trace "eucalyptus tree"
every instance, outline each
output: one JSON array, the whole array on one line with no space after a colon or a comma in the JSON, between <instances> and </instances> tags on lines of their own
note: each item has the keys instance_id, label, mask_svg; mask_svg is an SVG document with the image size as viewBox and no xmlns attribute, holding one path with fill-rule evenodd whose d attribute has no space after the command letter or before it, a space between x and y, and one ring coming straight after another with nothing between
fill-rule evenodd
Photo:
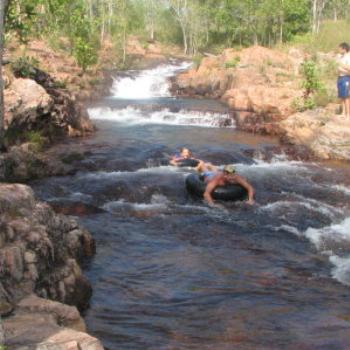
<instances>
[{"instance_id":1,"label":"eucalyptus tree","mask_svg":"<svg viewBox=\"0 0 350 350\"><path fill-rule=\"evenodd\" d=\"M313 34L317 34L319 32L322 18L323 16L323 12L328 1L329 2L331 0L312 0L312 32Z\"/></svg>"}]
</instances>

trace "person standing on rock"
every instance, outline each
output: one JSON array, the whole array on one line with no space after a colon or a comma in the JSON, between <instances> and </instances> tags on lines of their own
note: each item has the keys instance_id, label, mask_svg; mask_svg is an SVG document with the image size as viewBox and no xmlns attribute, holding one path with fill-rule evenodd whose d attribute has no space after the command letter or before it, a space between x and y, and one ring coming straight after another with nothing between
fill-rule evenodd
<instances>
[{"instance_id":1,"label":"person standing on rock","mask_svg":"<svg viewBox=\"0 0 350 350\"><path fill-rule=\"evenodd\" d=\"M341 100L342 104L342 114L346 119L350 120L350 52L350 48L349 44L344 42L339 45L339 51L340 53L338 57L338 74L339 74L337 83L338 91L338 96Z\"/></svg>"}]
</instances>

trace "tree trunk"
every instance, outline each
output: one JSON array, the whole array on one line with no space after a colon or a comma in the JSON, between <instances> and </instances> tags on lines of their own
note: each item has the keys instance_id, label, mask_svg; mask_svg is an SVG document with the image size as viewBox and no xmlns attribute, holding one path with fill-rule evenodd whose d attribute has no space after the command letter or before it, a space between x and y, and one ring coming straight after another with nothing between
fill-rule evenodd
<instances>
[{"instance_id":1,"label":"tree trunk","mask_svg":"<svg viewBox=\"0 0 350 350\"><path fill-rule=\"evenodd\" d=\"M0 148L3 149L4 143L4 82L2 76L2 67L4 47L4 43L5 21L5 17L6 11L8 4L8 0L0 0Z\"/></svg>"},{"instance_id":2,"label":"tree trunk","mask_svg":"<svg viewBox=\"0 0 350 350\"><path fill-rule=\"evenodd\" d=\"M154 0L151 0L150 8L150 40L153 42L155 38L155 9Z\"/></svg>"},{"instance_id":3,"label":"tree trunk","mask_svg":"<svg viewBox=\"0 0 350 350\"><path fill-rule=\"evenodd\" d=\"M313 34L317 34L319 31L321 23L323 11L327 0L313 0L312 5L312 32Z\"/></svg>"},{"instance_id":4,"label":"tree trunk","mask_svg":"<svg viewBox=\"0 0 350 350\"><path fill-rule=\"evenodd\" d=\"M313 0L312 7L312 33L315 34L317 29L317 4L318 0Z\"/></svg>"},{"instance_id":5,"label":"tree trunk","mask_svg":"<svg viewBox=\"0 0 350 350\"><path fill-rule=\"evenodd\" d=\"M124 25L123 32L123 64L125 64L126 60L126 44L127 46L126 41L127 40L126 33L126 25Z\"/></svg>"},{"instance_id":6,"label":"tree trunk","mask_svg":"<svg viewBox=\"0 0 350 350\"><path fill-rule=\"evenodd\" d=\"M100 42L102 44L103 44L105 35L105 5L103 1L102 0L102 5L101 3L102 8L101 21L102 21L101 25Z\"/></svg>"},{"instance_id":7,"label":"tree trunk","mask_svg":"<svg viewBox=\"0 0 350 350\"><path fill-rule=\"evenodd\" d=\"M184 53L186 55L188 52L188 42L186 30L185 26L182 24L180 24L183 36Z\"/></svg>"},{"instance_id":8,"label":"tree trunk","mask_svg":"<svg viewBox=\"0 0 350 350\"><path fill-rule=\"evenodd\" d=\"M259 43L258 42L258 37L257 32L258 31L254 30L253 35L253 42L256 47Z\"/></svg>"},{"instance_id":9,"label":"tree trunk","mask_svg":"<svg viewBox=\"0 0 350 350\"><path fill-rule=\"evenodd\" d=\"M108 3L108 33L110 37L112 33L112 25L113 9L113 0L109 0Z\"/></svg>"}]
</instances>

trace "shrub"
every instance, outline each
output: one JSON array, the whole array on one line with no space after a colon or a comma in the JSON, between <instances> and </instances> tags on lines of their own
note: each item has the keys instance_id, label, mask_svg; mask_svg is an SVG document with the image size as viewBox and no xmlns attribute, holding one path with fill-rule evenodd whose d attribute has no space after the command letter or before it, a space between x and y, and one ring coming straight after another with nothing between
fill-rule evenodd
<instances>
[{"instance_id":1,"label":"shrub","mask_svg":"<svg viewBox=\"0 0 350 350\"><path fill-rule=\"evenodd\" d=\"M294 110L298 112L304 112L305 110L314 109L316 106L316 104L315 100L313 96L310 96L306 98L296 98L292 101L292 105L291 106L293 109Z\"/></svg>"},{"instance_id":2,"label":"shrub","mask_svg":"<svg viewBox=\"0 0 350 350\"><path fill-rule=\"evenodd\" d=\"M18 77L25 78L34 78L35 74L36 74L36 70L38 67L39 62L34 58L26 56L21 56L13 62L11 64L11 68L15 76L15 77L20 78Z\"/></svg>"},{"instance_id":3,"label":"shrub","mask_svg":"<svg viewBox=\"0 0 350 350\"><path fill-rule=\"evenodd\" d=\"M26 141L34 144L35 146L36 151L40 151L42 150L45 143L45 139L40 131L27 131L29 132L25 132L24 137Z\"/></svg>"},{"instance_id":4,"label":"shrub","mask_svg":"<svg viewBox=\"0 0 350 350\"><path fill-rule=\"evenodd\" d=\"M240 61L240 57L238 56L234 57L234 58L230 60L225 62L225 68L229 69L230 68L236 68Z\"/></svg>"},{"instance_id":5,"label":"shrub","mask_svg":"<svg viewBox=\"0 0 350 350\"><path fill-rule=\"evenodd\" d=\"M83 72L85 72L88 66L97 63L97 59L98 59L96 50L86 41L82 38L77 38L75 43L74 52L74 57L76 58L78 65L82 68Z\"/></svg>"},{"instance_id":6,"label":"shrub","mask_svg":"<svg viewBox=\"0 0 350 350\"><path fill-rule=\"evenodd\" d=\"M324 107L332 100L326 89L324 85L321 81L320 76L319 69L316 62L316 58L311 59L305 60L301 67L301 73L303 77L302 88L304 89L303 98L294 100L292 104L292 108L298 111L303 111L313 109L318 106Z\"/></svg>"},{"instance_id":7,"label":"shrub","mask_svg":"<svg viewBox=\"0 0 350 350\"><path fill-rule=\"evenodd\" d=\"M324 89L324 87L320 80L318 69L315 60L310 60L310 59L304 61L301 67L301 71L303 78L302 86L305 90L304 92L305 98L306 98L318 91Z\"/></svg>"}]
</instances>

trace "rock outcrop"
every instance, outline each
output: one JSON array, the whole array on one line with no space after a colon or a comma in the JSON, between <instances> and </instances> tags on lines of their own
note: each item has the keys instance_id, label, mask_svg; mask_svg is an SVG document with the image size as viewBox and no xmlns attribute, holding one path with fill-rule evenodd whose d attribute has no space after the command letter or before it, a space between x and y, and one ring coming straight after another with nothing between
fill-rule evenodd
<instances>
[{"instance_id":1,"label":"rock outcrop","mask_svg":"<svg viewBox=\"0 0 350 350\"><path fill-rule=\"evenodd\" d=\"M82 309L88 305L92 290L90 284L82 274L79 263L82 258L92 256L95 250L94 242L91 236L86 230L82 229L74 219L55 214L53 210L46 204L35 200L33 192L28 186L17 184L0 184L0 316L6 317L3 323L5 331L5 341L11 349L51 349L50 344L61 344L54 349L103 349L97 340L82 333L76 333L85 331L85 326L76 308L67 306L59 303L74 305ZM55 303L45 299L57 301Z\"/></svg>"},{"instance_id":2,"label":"rock outcrop","mask_svg":"<svg viewBox=\"0 0 350 350\"><path fill-rule=\"evenodd\" d=\"M55 83L49 75L41 71L36 69L32 79L26 79L20 78L14 79L4 92L5 106L5 125L7 129L7 134L14 139L21 141L25 140L26 132L31 131L39 132L42 136L52 140L58 137L67 136L83 136L94 131L94 127L89 118L86 111L78 101L65 89L56 87Z\"/></svg>"},{"instance_id":3,"label":"rock outcrop","mask_svg":"<svg viewBox=\"0 0 350 350\"><path fill-rule=\"evenodd\" d=\"M31 143L25 143L18 146L13 146L5 153L0 154L0 182L8 182L12 183L21 182L26 182L30 180L51 176L57 176L66 175L72 173L74 170L71 165L63 163L61 159L56 155L53 155L37 151L38 145Z\"/></svg>"},{"instance_id":4,"label":"rock outcrop","mask_svg":"<svg viewBox=\"0 0 350 350\"><path fill-rule=\"evenodd\" d=\"M309 149L319 158L323 159L350 160L350 122L341 116L335 115L324 110L315 110L294 114L280 124L284 134L283 141L294 145L304 145Z\"/></svg>"},{"instance_id":5,"label":"rock outcrop","mask_svg":"<svg viewBox=\"0 0 350 350\"><path fill-rule=\"evenodd\" d=\"M298 62L289 55L262 47L256 46L238 51L231 49L225 50L220 56L204 58L198 68L180 74L176 79L174 86L175 92L180 95L201 96L220 99L227 103L230 108L237 111L249 112L265 118L267 122L285 118L293 112L292 101L302 94L299 88L300 81L295 73Z\"/></svg>"},{"instance_id":6,"label":"rock outcrop","mask_svg":"<svg viewBox=\"0 0 350 350\"><path fill-rule=\"evenodd\" d=\"M178 95L217 98L225 102L230 108L235 119L237 127L241 130L279 136L283 142L292 145L300 146L318 158L327 159L350 160L349 140L350 136L350 122L335 114L336 106L330 105L326 108L300 113L295 112L294 103L302 98L301 79L299 68L304 58L303 53L293 48L287 53L256 46L239 51L227 48L220 56L204 58L199 66L181 74L173 82L173 92ZM332 55L320 55L320 64L326 65L332 59Z\"/></svg>"}]
</instances>

